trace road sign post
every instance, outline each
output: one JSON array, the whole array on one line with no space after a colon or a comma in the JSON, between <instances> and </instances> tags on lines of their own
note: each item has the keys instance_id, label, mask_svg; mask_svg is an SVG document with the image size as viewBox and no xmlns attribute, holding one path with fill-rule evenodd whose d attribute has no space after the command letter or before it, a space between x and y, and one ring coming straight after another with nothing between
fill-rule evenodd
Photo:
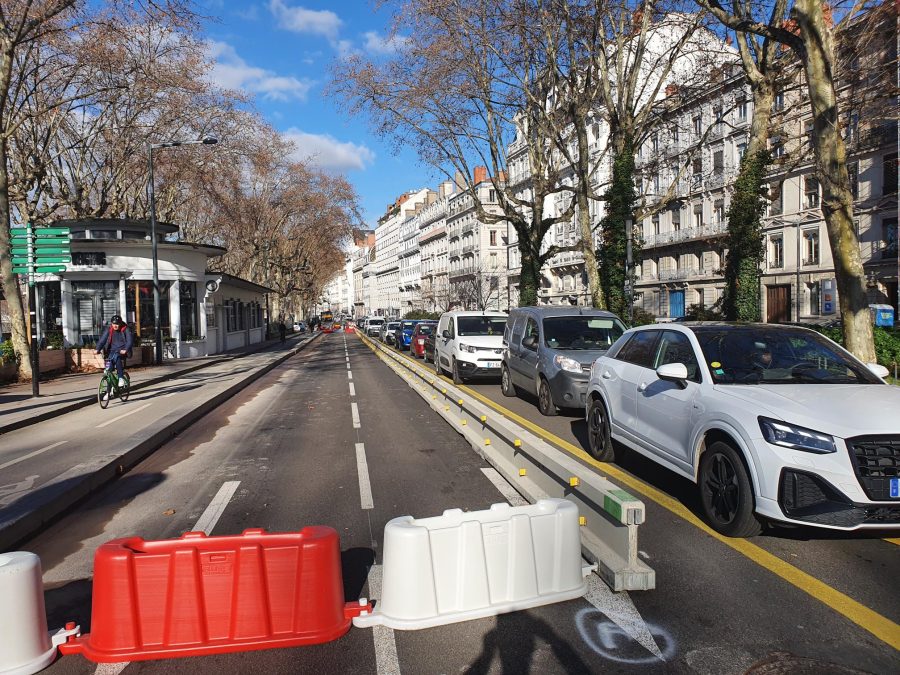
<instances>
[{"instance_id":1,"label":"road sign post","mask_svg":"<svg viewBox=\"0 0 900 675\"><path fill-rule=\"evenodd\" d=\"M65 271L66 265L71 262L70 231L69 227L47 227L35 228L29 223L26 227L10 228L11 240L10 250L13 273L28 276L28 294L29 316L31 333L30 360L32 371L32 390L34 398L39 396L39 378L40 372L37 333L38 321L36 299L35 274L56 273Z\"/></svg>"}]
</instances>

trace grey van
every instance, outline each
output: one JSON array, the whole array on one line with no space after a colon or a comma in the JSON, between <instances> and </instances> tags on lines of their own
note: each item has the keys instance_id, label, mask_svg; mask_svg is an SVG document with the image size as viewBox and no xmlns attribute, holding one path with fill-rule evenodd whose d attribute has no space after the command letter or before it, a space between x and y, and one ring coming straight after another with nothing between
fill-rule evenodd
<instances>
[{"instance_id":1,"label":"grey van","mask_svg":"<svg viewBox=\"0 0 900 675\"><path fill-rule=\"evenodd\" d=\"M626 328L617 316L611 312L590 308L549 307L523 307L510 310L504 333L504 350L501 368L501 391L506 396L515 396L524 391L538 396L538 409L545 416L555 415L558 408L583 408L592 364L600 356L623 334Z\"/></svg>"}]
</instances>

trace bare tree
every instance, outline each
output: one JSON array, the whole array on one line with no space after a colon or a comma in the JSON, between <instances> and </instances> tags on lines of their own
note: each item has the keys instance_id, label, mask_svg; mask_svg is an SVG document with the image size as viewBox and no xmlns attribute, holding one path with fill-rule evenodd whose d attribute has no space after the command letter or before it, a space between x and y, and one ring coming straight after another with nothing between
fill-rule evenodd
<instances>
[{"instance_id":1,"label":"bare tree","mask_svg":"<svg viewBox=\"0 0 900 675\"><path fill-rule=\"evenodd\" d=\"M696 0L727 27L765 37L789 47L796 55L803 67L813 119L813 145L816 163L816 174L822 189L822 209L834 262L842 319L844 345L856 356L866 362L875 361L874 338L866 300L865 279L858 239L853 223L853 202L846 159L846 148L840 132L840 114L835 84L836 58L831 6L826 6L819 0L795 0L782 17L766 12L761 18L756 15L770 3L722 3L718 0ZM845 20L854 20L865 2L856 2L846 11Z\"/></svg>"}]
</instances>

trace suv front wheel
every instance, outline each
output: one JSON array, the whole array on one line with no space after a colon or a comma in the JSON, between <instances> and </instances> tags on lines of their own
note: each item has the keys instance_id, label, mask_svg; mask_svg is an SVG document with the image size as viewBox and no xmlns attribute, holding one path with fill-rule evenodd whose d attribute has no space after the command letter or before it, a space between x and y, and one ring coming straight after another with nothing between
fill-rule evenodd
<instances>
[{"instance_id":1,"label":"suv front wheel","mask_svg":"<svg viewBox=\"0 0 900 675\"><path fill-rule=\"evenodd\" d=\"M501 391L504 396L509 397L515 397L518 393L515 386L512 383L510 374L507 366L504 362L501 367Z\"/></svg>"},{"instance_id":2,"label":"suv front wheel","mask_svg":"<svg viewBox=\"0 0 900 675\"><path fill-rule=\"evenodd\" d=\"M761 523L754 514L754 499L752 487L747 471L739 454L731 445L721 441L715 441L704 453L701 459L698 480L702 507L707 521L716 531L730 537L753 537L762 531Z\"/></svg>"},{"instance_id":3,"label":"suv front wheel","mask_svg":"<svg viewBox=\"0 0 900 675\"><path fill-rule=\"evenodd\" d=\"M542 376L540 380L538 391L538 408L542 415L547 416L553 416L557 415L557 409L553 401L552 394L549 384L546 379Z\"/></svg>"},{"instance_id":4,"label":"suv front wheel","mask_svg":"<svg viewBox=\"0 0 900 675\"><path fill-rule=\"evenodd\" d=\"M612 462L615 458L607 412L604 403L598 398L593 398L588 409L587 421L590 453L596 459L603 462Z\"/></svg>"}]
</instances>

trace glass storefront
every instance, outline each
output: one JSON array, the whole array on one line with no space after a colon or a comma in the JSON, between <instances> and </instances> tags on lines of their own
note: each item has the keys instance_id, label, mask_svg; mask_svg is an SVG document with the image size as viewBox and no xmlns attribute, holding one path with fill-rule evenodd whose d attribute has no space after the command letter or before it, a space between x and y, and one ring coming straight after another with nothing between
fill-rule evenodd
<instances>
[{"instance_id":1,"label":"glass storefront","mask_svg":"<svg viewBox=\"0 0 900 675\"><path fill-rule=\"evenodd\" d=\"M128 281L126 288L126 321L134 327L136 333L146 340L152 340L154 335L154 318L153 285L152 281ZM170 329L169 294L170 281L161 281L159 285L160 291L160 326L163 336L168 336Z\"/></svg>"},{"instance_id":2,"label":"glass storefront","mask_svg":"<svg viewBox=\"0 0 900 675\"><path fill-rule=\"evenodd\" d=\"M180 289L180 310L181 340L191 340L199 337L199 329L197 313L198 311L196 282L191 282L181 281L179 285Z\"/></svg>"},{"instance_id":3,"label":"glass storefront","mask_svg":"<svg viewBox=\"0 0 900 675\"><path fill-rule=\"evenodd\" d=\"M119 281L73 281L72 286L75 333L73 342L77 346L87 346L95 344L103 329L108 323L112 316L119 312Z\"/></svg>"}]
</instances>

